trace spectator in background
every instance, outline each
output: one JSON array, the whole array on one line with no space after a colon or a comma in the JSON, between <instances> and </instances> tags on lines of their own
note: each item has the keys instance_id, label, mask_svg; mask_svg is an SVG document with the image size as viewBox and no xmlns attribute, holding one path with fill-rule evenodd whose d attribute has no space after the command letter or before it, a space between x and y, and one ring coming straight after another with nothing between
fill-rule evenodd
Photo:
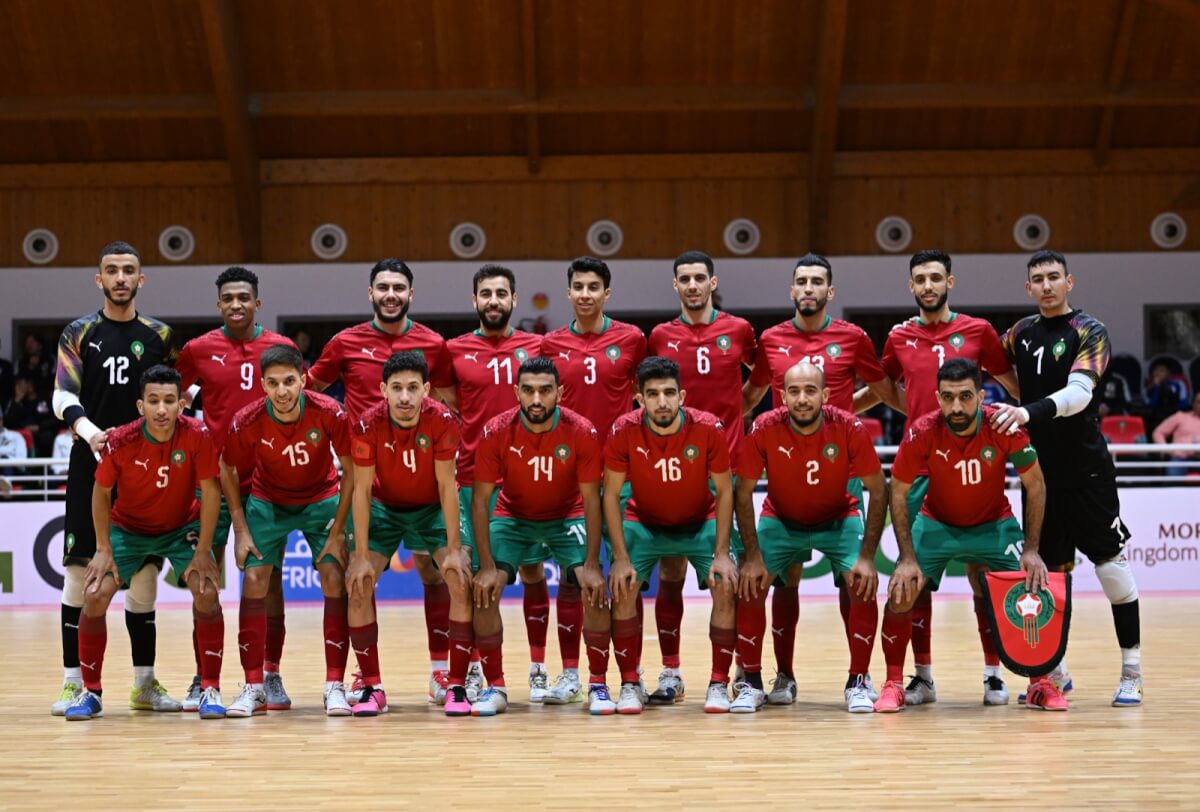
<instances>
[{"instance_id":1,"label":"spectator in background","mask_svg":"<svg viewBox=\"0 0 1200 812\"><path fill-rule=\"evenodd\" d=\"M28 458L28 450L25 437L19 433L6 427L2 417L0 417L0 474L6 477L21 473L21 469L11 468L3 465L2 460L17 459L22 460Z\"/></svg>"},{"instance_id":2,"label":"spectator in background","mask_svg":"<svg viewBox=\"0 0 1200 812\"><path fill-rule=\"evenodd\" d=\"M294 332L292 338L300 352L307 368L311 368L315 363L318 357L312 346L312 338L310 333L304 328L300 328Z\"/></svg>"},{"instance_id":3,"label":"spectator in background","mask_svg":"<svg viewBox=\"0 0 1200 812\"><path fill-rule=\"evenodd\" d=\"M65 477L68 471L70 454L74 438L70 429L63 427L55 437L52 448L51 457L63 461L50 466L54 476Z\"/></svg>"},{"instance_id":4,"label":"spectator in background","mask_svg":"<svg viewBox=\"0 0 1200 812\"><path fill-rule=\"evenodd\" d=\"M1153 430L1153 442L1157 444L1200 444L1200 393L1193 398L1191 411L1181 411L1169 416ZM1171 465L1166 469L1169 476L1184 476L1190 473L1200 474L1200 468L1190 468L1180 465ZM1200 460L1200 452L1180 451L1171 455L1174 460Z\"/></svg>"},{"instance_id":5,"label":"spectator in background","mask_svg":"<svg viewBox=\"0 0 1200 812\"><path fill-rule=\"evenodd\" d=\"M23 376L32 380L38 393L49 397L54 383L53 379L55 359L46 354L43 340L36 334L31 333L26 335L23 344L24 353L17 365L17 377Z\"/></svg>"},{"instance_id":6,"label":"spectator in background","mask_svg":"<svg viewBox=\"0 0 1200 812\"><path fill-rule=\"evenodd\" d=\"M1131 397L1125 379L1112 373L1111 368L1101 380L1099 390L1099 401L1098 412L1101 417L1112 415L1127 415L1129 411Z\"/></svg>"},{"instance_id":7,"label":"spectator in background","mask_svg":"<svg viewBox=\"0 0 1200 812\"><path fill-rule=\"evenodd\" d=\"M14 396L15 378L13 365L11 361L4 358L0 358L0 412L6 411Z\"/></svg>"},{"instance_id":8,"label":"spectator in background","mask_svg":"<svg viewBox=\"0 0 1200 812\"><path fill-rule=\"evenodd\" d=\"M1152 365L1146 390L1147 427L1152 429L1183 407L1186 401L1186 386L1182 380L1174 376L1169 366L1165 362L1159 361Z\"/></svg>"},{"instance_id":9,"label":"spectator in background","mask_svg":"<svg viewBox=\"0 0 1200 812\"><path fill-rule=\"evenodd\" d=\"M5 422L11 427L17 429L30 429L34 434L36 452L38 456L46 456L50 452L54 436L61 424L54 415L49 393L39 393L33 381L27 376L18 374L15 383L15 393L13 401L5 414Z\"/></svg>"}]
</instances>

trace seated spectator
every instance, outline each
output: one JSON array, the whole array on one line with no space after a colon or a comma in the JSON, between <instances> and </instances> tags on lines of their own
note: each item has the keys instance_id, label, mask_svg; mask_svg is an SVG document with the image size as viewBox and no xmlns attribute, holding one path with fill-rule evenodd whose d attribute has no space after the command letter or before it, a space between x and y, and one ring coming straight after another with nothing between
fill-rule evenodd
<instances>
[{"instance_id":1,"label":"seated spectator","mask_svg":"<svg viewBox=\"0 0 1200 812\"><path fill-rule=\"evenodd\" d=\"M9 360L4 358L0 358L0 411L5 411L10 403L14 395L15 377L13 363Z\"/></svg>"},{"instance_id":2,"label":"seated spectator","mask_svg":"<svg viewBox=\"0 0 1200 812\"><path fill-rule=\"evenodd\" d=\"M18 459L22 460L28 458L28 450L25 437L16 431L5 427L2 416L0 418L0 461ZM6 467L0 462L0 473L7 477L22 473L21 469L13 467Z\"/></svg>"},{"instance_id":3,"label":"seated spectator","mask_svg":"<svg viewBox=\"0 0 1200 812\"><path fill-rule=\"evenodd\" d=\"M1153 433L1153 442L1157 444L1200 444L1200 393L1193 398L1191 410L1178 412L1168 417L1156 427ZM1170 465L1167 470L1169 476L1184 476L1190 473L1200 474L1200 467L1190 468L1180 465ZM1200 452L1180 451L1171 454L1174 460L1185 460L1200 461Z\"/></svg>"},{"instance_id":4,"label":"seated spectator","mask_svg":"<svg viewBox=\"0 0 1200 812\"><path fill-rule=\"evenodd\" d=\"M305 328L300 328L293 334L292 338L298 349L307 367L311 368L316 362L318 357L312 345L312 340L311 335Z\"/></svg>"},{"instance_id":5,"label":"seated spectator","mask_svg":"<svg viewBox=\"0 0 1200 812\"><path fill-rule=\"evenodd\" d=\"M51 456L56 459L64 461L50 466L53 474L64 478L68 472L70 455L74 440L73 434L70 429L63 427L54 439Z\"/></svg>"},{"instance_id":6,"label":"seated spectator","mask_svg":"<svg viewBox=\"0 0 1200 812\"><path fill-rule=\"evenodd\" d=\"M1146 422L1149 428L1153 428L1183 407L1186 402L1186 384L1172 373L1171 369L1166 363L1159 361L1151 367L1145 398L1147 410Z\"/></svg>"},{"instance_id":7,"label":"seated spectator","mask_svg":"<svg viewBox=\"0 0 1200 812\"><path fill-rule=\"evenodd\" d=\"M1103 417L1111 415L1119 416L1129 414L1130 395L1127 384L1123 378L1110 372L1101 379L1099 390L1100 401L1098 407L1099 415Z\"/></svg>"},{"instance_id":8,"label":"seated spectator","mask_svg":"<svg viewBox=\"0 0 1200 812\"><path fill-rule=\"evenodd\" d=\"M17 377L23 376L32 380L38 393L49 397L52 391L54 383L53 379L55 359L46 354L43 341L37 334L26 334L23 344L24 353L17 365Z\"/></svg>"},{"instance_id":9,"label":"seated spectator","mask_svg":"<svg viewBox=\"0 0 1200 812\"><path fill-rule=\"evenodd\" d=\"M15 386L15 397L5 414L6 424L15 429L29 429L34 432L35 448L38 457L49 455L54 437L61 424L53 413L49 394L42 394L37 391L35 383L26 375L18 375Z\"/></svg>"}]
</instances>

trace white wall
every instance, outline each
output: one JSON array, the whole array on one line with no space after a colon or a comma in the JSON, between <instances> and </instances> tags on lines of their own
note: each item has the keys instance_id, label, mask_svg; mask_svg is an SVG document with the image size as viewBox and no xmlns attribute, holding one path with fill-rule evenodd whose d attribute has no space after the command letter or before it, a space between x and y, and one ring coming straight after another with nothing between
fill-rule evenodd
<instances>
[{"instance_id":1,"label":"white wall","mask_svg":"<svg viewBox=\"0 0 1200 812\"><path fill-rule=\"evenodd\" d=\"M1094 314L1108 325L1116 352L1142 353L1144 337L1143 308L1145 304L1200 303L1200 252L1127 254L1078 254L1067 257L1077 282L1071 303ZM369 264L252 265L260 276L264 325L274 328L280 316L365 316L370 312L366 297ZM71 319L98 308L102 299L92 282L94 268L10 268L0 270L0 337L4 338L3 354L12 354L12 321L30 319ZM844 308L913 307L906 285L908 255L833 258L836 296L830 311L839 316ZM952 306L967 313L979 306L1033 306L1023 290L1025 255L963 255L953 258L957 285L951 298ZM137 301L142 312L165 319L216 315L214 280L222 266L147 266L147 282ZM789 315L788 287L793 258L719 260L717 270L726 308L732 312L777 310L781 319ZM670 284L670 260L612 260L614 280L610 309L624 312L674 310L679 304ZM413 263L415 296L412 315L470 313L471 275L478 262ZM531 304L533 293L544 292L551 298L546 317L553 327L569 318L564 261L508 261L517 274L519 302L515 319L538 315Z\"/></svg>"}]
</instances>

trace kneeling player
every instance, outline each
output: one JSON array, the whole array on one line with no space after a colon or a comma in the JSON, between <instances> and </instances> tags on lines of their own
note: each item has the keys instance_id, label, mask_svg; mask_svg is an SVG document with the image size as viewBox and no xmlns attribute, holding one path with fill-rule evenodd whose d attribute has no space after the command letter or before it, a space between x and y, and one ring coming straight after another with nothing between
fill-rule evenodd
<instances>
[{"instance_id":1,"label":"kneeling player","mask_svg":"<svg viewBox=\"0 0 1200 812\"><path fill-rule=\"evenodd\" d=\"M668 359L652 355L639 365L637 375L642 408L620 417L605 448L604 510L613 559L610 575L613 595L613 646L623 681L617 707L618 713L639 714L644 706L639 674L642 626L637 614L637 596L663 557L685 557L696 570L702 587L712 589L713 606L710 621L712 668L704 711L716 713L730 711L728 676L736 648L736 565L730 550L733 506L732 479L727 443L721 422L709 413L684 407L678 364ZM627 478L633 491L623 517L618 497Z\"/></svg>"},{"instance_id":2,"label":"kneeling player","mask_svg":"<svg viewBox=\"0 0 1200 812\"><path fill-rule=\"evenodd\" d=\"M92 502L97 548L85 574L85 603L79 626L79 651L85 689L64 713L67 720L88 720L102 715L101 672L107 637L105 613L114 596L150 558L167 558L183 584L192 591L201 653L202 696L198 708L201 719L225 717L219 686L225 627L219 601L219 573L212 555L212 541L220 504L216 453L207 430L201 422L181 416L179 373L159 364L143 373L137 409L144 417L110 432L96 476ZM196 489L200 489L200 506L196 502Z\"/></svg>"},{"instance_id":3,"label":"kneeling player","mask_svg":"<svg viewBox=\"0 0 1200 812\"><path fill-rule=\"evenodd\" d=\"M502 662L503 631L498 602L504 586L515 582L518 569L554 558L564 581L578 585L585 598L584 631L592 674L605 674L609 620L605 597L605 585L599 559L601 528L600 495L600 448L596 431L586 418L557 404L560 393L558 370L550 359L538 356L523 362L518 371L516 393L519 404L487 422L476 457L471 513L480 567L474 583L476 606L474 628L488 686L470 709L474 716L490 716L508 709ZM603 660L598 660L591 641L598 633L604 635ZM492 516L489 505L497 482L504 482Z\"/></svg>"},{"instance_id":4,"label":"kneeling player","mask_svg":"<svg viewBox=\"0 0 1200 812\"><path fill-rule=\"evenodd\" d=\"M897 712L904 707L903 665L912 629L911 610L922 588L935 591L950 560L978 564L991 571L1026 571L1028 589L1033 592L1045 587L1048 570L1037 552L1045 504L1045 484L1036 454L1024 429L1008 435L991 427L996 409L980 404L980 370L972 360L952 358L937 373L939 411L922 416L908 429L892 468L891 509L900 555L889 584L889 599L881 629L888 678L875 705L876 712ZM1005 461L1013 462L1026 492L1024 535L1005 495ZM1067 710L1067 702L1049 679L1041 677L1030 686L1030 705L1050 710ZM928 467L928 492L920 514L910 526L906 499L916 475ZM984 668L985 705L989 703L990 678L1000 679L999 666ZM984 635L985 656L996 653L991 635Z\"/></svg>"},{"instance_id":5,"label":"kneeling player","mask_svg":"<svg viewBox=\"0 0 1200 812\"><path fill-rule=\"evenodd\" d=\"M851 661L844 696L850 713L873 711L867 676L878 619L877 591L878 577L873 561L887 513L887 487L876 452L862 423L850 413L824 404L829 394L821 368L803 361L784 373L783 405L758 417L746 444L738 470L735 503L746 555L741 570L737 619L738 649L747 677L730 711L752 713L765 703L761 672L762 641L766 630L766 596L770 583L793 588L799 584L803 566L814 549L821 552L846 582L851 598L849 621ZM846 492L852 470L862 481L870 497L865 529L856 497ZM754 525L753 491L765 470L768 490L756 531Z\"/></svg>"},{"instance_id":6,"label":"kneeling player","mask_svg":"<svg viewBox=\"0 0 1200 812\"><path fill-rule=\"evenodd\" d=\"M327 670L323 704L329 716L350 716L344 685L349 639L344 571L346 530L354 478L348 475L340 480L332 457L336 453L344 471L352 471L347 417L339 404L331 398L304 389L303 358L295 348L279 345L264 351L259 362L266 399L243 408L235 417L221 460L222 485L234 527L237 565L244 570L239 622L239 652L246 679L242 694L228 707L228 717L244 717L266 713L267 701L263 685L266 632L266 598L273 568L282 568L288 536L293 531L301 531L309 541L324 597L324 649ZM243 511L240 501L239 470L253 469L251 495Z\"/></svg>"},{"instance_id":7,"label":"kneeling player","mask_svg":"<svg viewBox=\"0 0 1200 812\"><path fill-rule=\"evenodd\" d=\"M375 585L402 541L414 556L432 557L447 582L451 599L449 622L449 685L444 708L448 716L470 715L470 708L464 687L473 643L471 595L471 556L461 543L455 463L459 439L458 423L449 408L429 397L428 366L421 351L406 351L393 354L384 365L381 389L386 400L365 411L353 428L352 455L354 459L353 554L346 575L349 598L349 634L360 667L365 688L352 707L354 716L374 716L389 710L380 675Z\"/></svg>"}]
</instances>

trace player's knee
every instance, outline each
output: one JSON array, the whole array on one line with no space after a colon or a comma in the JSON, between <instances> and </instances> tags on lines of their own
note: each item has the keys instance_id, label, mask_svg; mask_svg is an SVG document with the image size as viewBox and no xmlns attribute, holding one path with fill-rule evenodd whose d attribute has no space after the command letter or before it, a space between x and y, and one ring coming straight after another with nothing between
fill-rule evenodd
<instances>
[{"instance_id":1,"label":"player's knee","mask_svg":"<svg viewBox=\"0 0 1200 812\"><path fill-rule=\"evenodd\" d=\"M453 575L445 581L452 603L460 603L468 600L470 596L470 591L468 583L457 575Z\"/></svg>"},{"instance_id":2,"label":"player's knee","mask_svg":"<svg viewBox=\"0 0 1200 812\"><path fill-rule=\"evenodd\" d=\"M62 592L62 604L74 608L83 607L85 602L84 587L85 568L77 565L67 565Z\"/></svg>"},{"instance_id":3,"label":"player's knee","mask_svg":"<svg viewBox=\"0 0 1200 812\"><path fill-rule=\"evenodd\" d=\"M619 599L614 596L613 605L613 616L623 618L635 616L637 611L637 604L640 593L640 584L635 584L633 589L629 590Z\"/></svg>"},{"instance_id":4,"label":"player's knee","mask_svg":"<svg viewBox=\"0 0 1200 812\"><path fill-rule=\"evenodd\" d=\"M348 611L355 616L363 614L368 614L372 603L371 599L373 593L364 593L360 591L350 592L348 599Z\"/></svg>"},{"instance_id":5,"label":"player's knee","mask_svg":"<svg viewBox=\"0 0 1200 812\"><path fill-rule=\"evenodd\" d=\"M1126 604L1138 600L1139 595L1136 583L1131 568L1123 553L1114 558L1096 565L1095 570L1097 576L1100 581L1104 592L1113 605Z\"/></svg>"},{"instance_id":6,"label":"player's knee","mask_svg":"<svg viewBox=\"0 0 1200 812\"><path fill-rule=\"evenodd\" d=\"M326 564L318 567L323 595L327 597L337 598L346 595L344 574L338 564Z\"/></svg>"},{"instance_id":7,"label":"player's knee","mask_svg":"<svg viewBox=\"0 0 1200 812\"><path fill-rule=\"evenodd\" d=\"M219 607L219 592L215 589L209 589L201 591L200 587L204 584L201 578L201 583L192 586L193 602L196 609L201 615L209 615L215 612Z\"/></svg>"},{"instance_id":8,"label":"player's knee","mask_svg":"<svg viewBox=\"0 0 1200 812\"><path fill-rule=\"evenodd\" d=\"M111 577L105 576L96 591L86 593L83 605L83 613L90 617L98 617L104 614L111 602L118 588L116 581ZM129 603L127 598L126 603L126 609L129 610Z\"/></svg>"},{"instance_id":9,"label":"player's knee","mask_svg":"<svg viewBox=\"0 0 1200 812\"><path fill-rule=\"evenodd\" d=\"M268 593L271 583L271 567L250 567L244 570L242 592L245 597L252 599L264 599Z\"/></svg>"},{"instance_id":10,"label":"player's knee","mask_svg":"<svg viewBox=\"0 0 1200 812\"><path fill-rule=\"evenodd\" d=\"M530 565L521 565L518 569L520 579L523 584L532 584L541 582L545 580L545 570L543 564L534 564Z\"/></svg>"},{"instance_id":11,"label":"player's knee","mask_svg":"<svg viewBox=\"0 0 1200 812\"><path fill-rule=\"evenodd\" d=\"M686 558L682 557L667 557L660 560L660 571L659 575L660 581L664 580L677 582L686 579L688 562Z\"/></svg>"},{"instance_id":12,"label":"player's knee","mask_svg":"<svg viewBox=\"0 0 1200 812\"><path fill-rule=\"evenodd\" d=\"M130 580L130 584L125 596L125 607L127 611L137 614L142 614L154 611L157 594L158 577L159 571L156 566L145 566L138 570Z\"/></svg>"},{"instance_id":13,"label":"player's knee","mask_svg":"<svg viewBox=\"0 0 1200 812\"><path fill-rule=\"evenodd\" d=\"M435 565L431 556L418 554L413 554L412 559L419 577L423 585L436 585L443 582L443 576Z\"/></svg>"},{"instance_id":14,"label":"player's knee","mask_svg":"<svg viewBox=\"0 0 1200 812\"><path fill-rule=\"evenodd\" d=\"M723 583L719 581L711 590L713 605L714 609L719 611L733 609L736 604L737 598L736 593L732 585Z\"/></svg>"}]
</instances>

